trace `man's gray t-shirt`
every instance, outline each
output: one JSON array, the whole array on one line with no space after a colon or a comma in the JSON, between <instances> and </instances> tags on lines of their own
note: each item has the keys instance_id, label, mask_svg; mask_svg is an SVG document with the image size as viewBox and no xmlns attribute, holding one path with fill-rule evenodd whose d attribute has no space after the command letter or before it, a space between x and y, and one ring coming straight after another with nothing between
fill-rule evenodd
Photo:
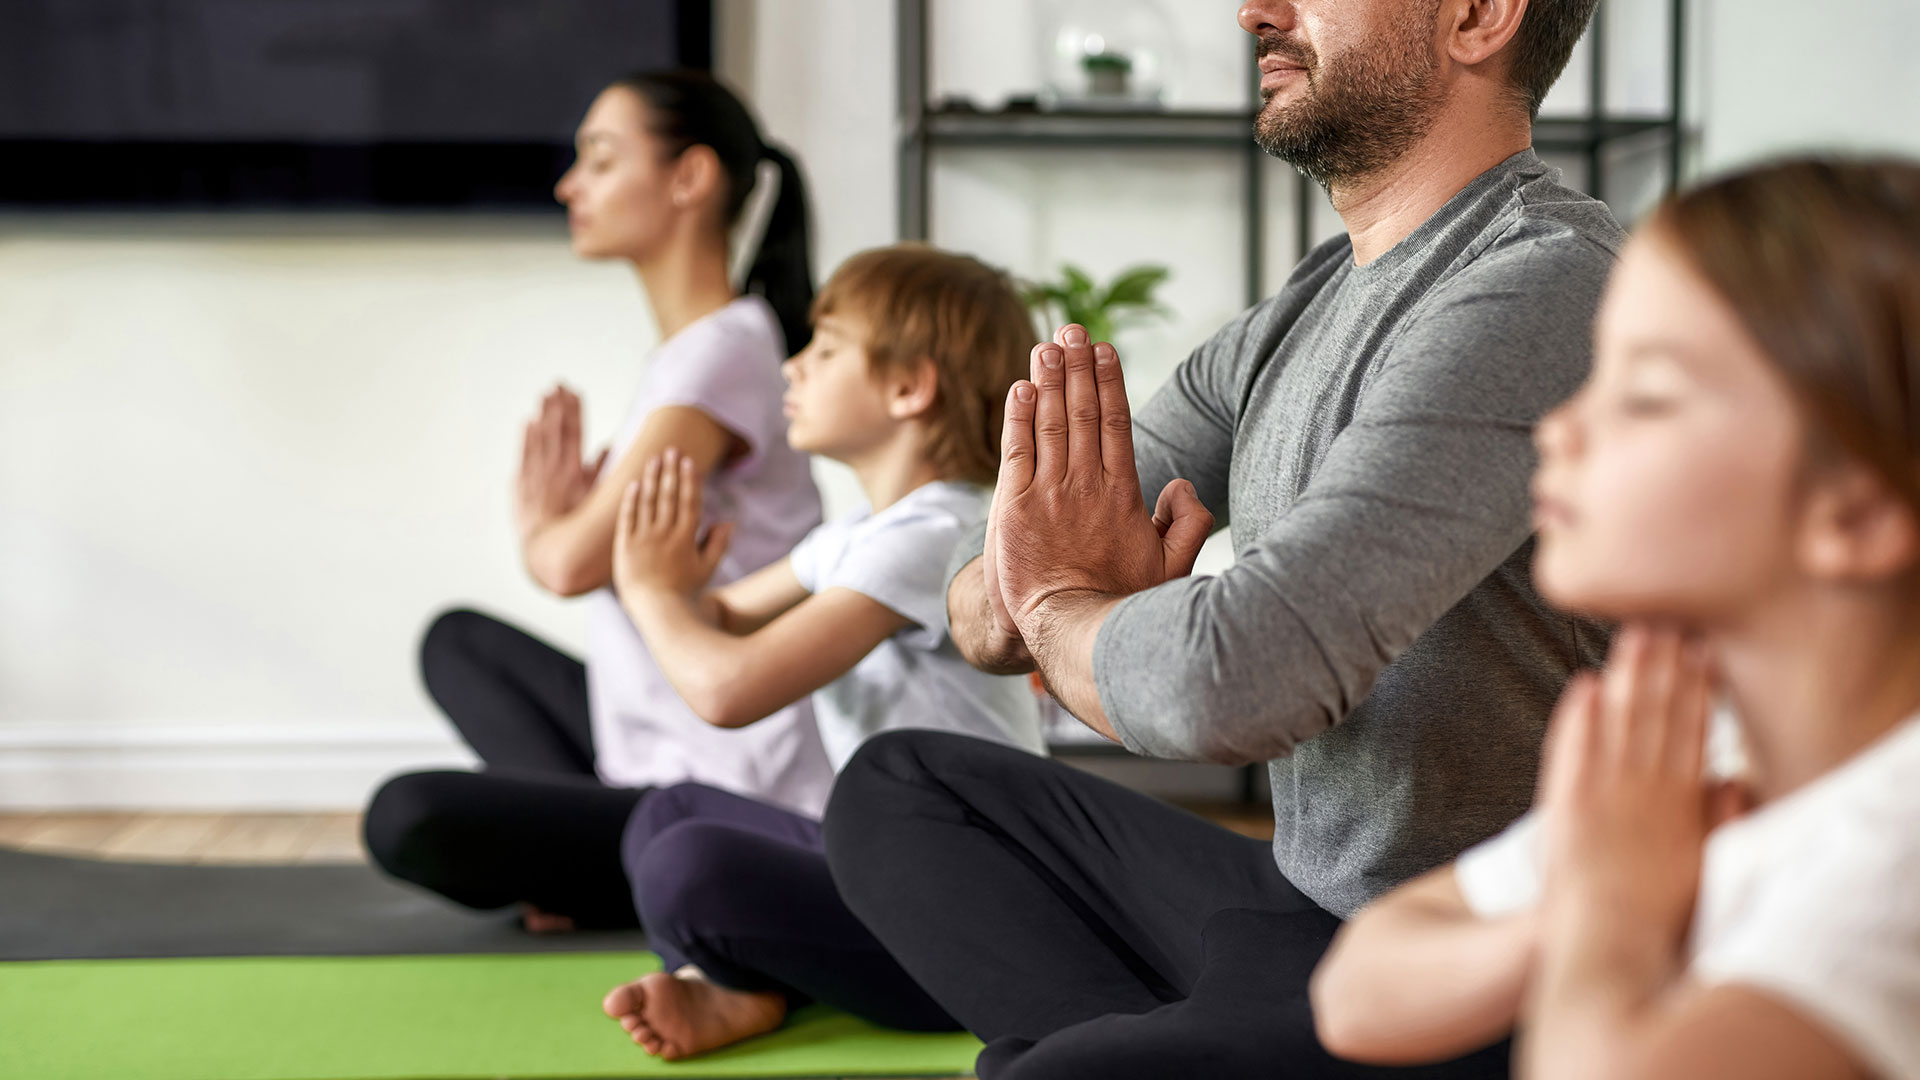
<instances>
[{"instance_id":1,"label":"man's gray t-shirt","mask_svg":"<svg viewBox=\"0 0 1920 1080\"><path fill-rule=\"evenodd\" d=\"M1547 715L1572 670L1602 657L1602 630L1549 608L1532 587L1529 499L1533 424L1580 385L1590 365L1592 317L1624 234L1606 206L1567 187L1529 150L1484 173L1388 253L1359 268L1344 236L1309 253L1280 292L1227 326L1192 354L1135 419L1135 452L1148 505L1168 481L1186 477L1232 536L1238 558L1223 574L1178 579L1124 599L1109 615L1095 643L1094 673L1103 708L1126 747L1149 757L1268 762L1275 817L1274 857L1285 876L1317 903L1340 916L1500 831L1530 805Z\"/></svg>"}]
</instances>

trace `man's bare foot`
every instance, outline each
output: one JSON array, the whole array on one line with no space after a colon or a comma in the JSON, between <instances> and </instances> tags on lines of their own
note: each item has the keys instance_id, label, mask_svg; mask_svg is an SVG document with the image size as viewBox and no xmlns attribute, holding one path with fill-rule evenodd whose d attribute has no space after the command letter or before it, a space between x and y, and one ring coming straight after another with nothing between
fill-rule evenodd
<instances>
[{"instance_id":1,"label":"man's bare foot","mask_svg":"<svg viewBox=\"0 0 1920 1080\"><path fill-rule=\"evenodd\" d=\"M521 918L524 929L533 934L550 934L569 933L576 930L576 925L573 919L568 916L546 912L530 903L521 903Z\"/></svg>"},{"instance_id":2,"label":"man's bare foot","mask_svg":"<svg viewBox=\"0 0 1920 1080\"><path fill-rule=\"evenodd\" d=\"M774 1030L783 1022L787 1010L784 998L778 993L736 991L713 984L690 968L676 974L654 973L611 990L603 1001L603 1011L620 1022L635 1042L652 1055L668 1060L682 1059Z\"/></svg>"}]
</instances>

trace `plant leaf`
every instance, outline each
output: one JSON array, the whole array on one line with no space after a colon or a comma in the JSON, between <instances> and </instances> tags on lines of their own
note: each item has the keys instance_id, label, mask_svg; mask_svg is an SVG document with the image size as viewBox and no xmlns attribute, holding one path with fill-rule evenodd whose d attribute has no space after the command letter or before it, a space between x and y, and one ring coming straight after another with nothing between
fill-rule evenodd
<instances>
[{"instance_id":1,"label":"plant leaf","mask_svg":"<svg viewBox=\"0 0 1920 1080\"><path fill-rule=\"evenodd\" d=\"M1063 262L1058 281L1024 281L1019 283L1021 300L1049 328L1076 322L1084 326L1094 341L1112 341L1115 332L1122 327L1152 318L1168 318L1172 312L1154 299L1153 292L1172 275L1169 269L1163 265L1141 264L1122 270L1104 290L1081 266Z\"/></svg>"},{"instance_id":2,"label":"plant leaf","mask_svg":"<svg viewBox=\"0 0 1920 1080\"><path fill-rule=\"evenodd\" d=\"M1117 276L1105 292L1104 303L1108 306L1133 306L1150 305L1154 303L1153 294L1156 288L1170 277L1170 269L1160 265L1142 265L1127 269Z\"/></svg>"}]
</instances>

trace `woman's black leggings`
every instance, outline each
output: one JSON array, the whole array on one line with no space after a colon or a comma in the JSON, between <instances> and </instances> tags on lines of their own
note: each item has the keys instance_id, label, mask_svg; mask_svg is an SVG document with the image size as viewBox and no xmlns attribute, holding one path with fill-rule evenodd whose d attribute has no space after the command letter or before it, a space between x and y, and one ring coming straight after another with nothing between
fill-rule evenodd
<instances>
[{"instance_id":1,"label":"woman's black leggings","mask_svg":"<svg viewBox=\"0 0 1920 1080\"><path fill-rule=\"evenodd\" d=\"M369 804L364 827L367 850L384 871L471 907L488 910L526 901L549 913L568 915L583 927L631 927L639 925L619 859L621 832L645 790L609 787L595 777L584 664L515 627L477 612L455 609L435 619L421 645L421 670L429 693L484 763L482 772L440 771L405 774L386 781Z\"/></svg>"}]
</instances>

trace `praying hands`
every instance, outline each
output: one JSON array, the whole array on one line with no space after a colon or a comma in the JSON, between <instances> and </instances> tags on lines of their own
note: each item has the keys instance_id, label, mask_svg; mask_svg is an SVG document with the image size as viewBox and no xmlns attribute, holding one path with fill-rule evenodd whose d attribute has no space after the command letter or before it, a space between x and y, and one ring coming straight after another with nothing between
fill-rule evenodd
<instances>
[{"instance_id":1,"label":"praying hands","mask_svg":"<svg viewBox=\"0 0 1920 1080\"><path fill-rule=\"evenodd\" d=\"M1001 468L990 517L982 568L994 621L1018 632L1056 697L1084 722L1113 738L1093 684L1092 645L1106 613L1124 597L1189 573L1214 521L1189 482L1175 479L1164 488L1151 515L1144 504L1135 467L1130 414L1119 359L1111 344L1091 342L1083 326L1069 325L1032 352L1031 380L1017 382L1009 393L1001 445Z\"/></svg>"},{"instance_id":2,"label":"praying hands","mask_svg":"<svg viewBox=\"0 0 1920 1080\"><path fill-rule=\"evenodd\" d=\"M516 523L523 545L543 527L573 510L586 497L607 460L608 451L604 448L592 463L583 462L581 408L579 397L564 386L558 386L543 399L539 415L525 427L521 462L516 481L514 508Z\"/></svg>"}]
</instances>

